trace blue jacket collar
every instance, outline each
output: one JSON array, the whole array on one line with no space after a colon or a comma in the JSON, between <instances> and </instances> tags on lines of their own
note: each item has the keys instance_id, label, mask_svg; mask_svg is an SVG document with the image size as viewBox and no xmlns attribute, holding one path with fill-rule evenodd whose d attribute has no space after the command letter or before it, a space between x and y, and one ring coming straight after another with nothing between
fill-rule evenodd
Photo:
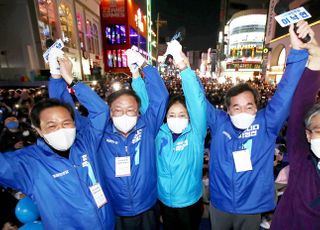
<instances>
[{"instance_id":1,"label":"blue jacket collar","mask_svg":"<svg viewBox=\"0 0 320 230\"><path fill-rule=\"evenodd\" d=\"M36 144L37 146L43 150L42 153L48 156L57 155L48 145L44 140L43 138L38 138Z\"/></svg>"}]
</instances>

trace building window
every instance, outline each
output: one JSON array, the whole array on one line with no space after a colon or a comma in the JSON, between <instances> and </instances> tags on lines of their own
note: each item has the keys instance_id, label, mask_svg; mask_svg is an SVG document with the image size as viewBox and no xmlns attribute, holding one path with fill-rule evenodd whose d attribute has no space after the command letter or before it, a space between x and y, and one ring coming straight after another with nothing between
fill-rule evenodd
<instances>
[{"instance_id":1,"label":"building window","mask_svg":"<svg viewBox=\"0 0 320 230\"><path fill-rule=\"evenodd\" d=\"M97 55L99 55L99 43L98 28L96 24L94 23L93 22L92 30L92 34L94 49L94 53Z\"/></svg>"},{"instance_id":2,"label":"building window","mask_svg":"<svg viewBox=\"0 0 320 230\"><path fill-rule=\"evenodd\" d=\"M127 57L124 49L118 49L116 50L108 50L107 53L107 66L110 68L123 67L127 67Z\"/></svg>"},{"instance_id":3,"label":"building window","mask_svg":"<svg viewBox=\"0 0 320 230\"><path fill-rule=\"evenodd\" d=\"M92 30L92 24L90 20L86 20L86 37L88 49L89 52L94 53L93 41Z\"/></svg>"},{"instance_id":4,"label":"building window","mask_svg":"<svg viewBox=\"0 0 320 230\"><path fill-rule=\"evenodd\" d=\"M110 45L119 45L126 44L126 34L125 25L107 25L105 33L106 33L107 43Z\"/></svg>"},{"instance_id":5,"label":"building window","mask_svg":"<svg viewBox=\"0 0 320 230\"><path fill-rule=\"evenodd\" d=\"M84 34L83 29L83 19L82 15L78 12L76 17L77 19L77 26L79 33L80 46L82 50L85 50Z\"/></svg>"},{"instance_id":6,"label":"building window","mask_svg":"<svg viewBox=\"0 0 320 230\"><path fill-rule=\"evenodd\" d=\"M130 44L133 45L134 45L144 50L146 50L146 40L143 36L138 34L136 30L130 27Z\"/></svg>"},{"instance_id":7,"label":"building window","mask_svg":"<svg viewBox=\"0 0 320 230\"><path fill-rule=\"evenodd\" d=\"M75 35L73 24L73 20L71 8L63 1L62 0L59 6L59 14L61 26L62 33L62 37L64 42L67 47L76 48Z\"/></svg>"},{"instance_id":8,"label":"building window","mask_svg":"<svg viewBox=\"0 0 320 230\"><path fill-rule=\"evenodd\" d=\"M46 40L49 38L57 39L58 38L57 29L56 22L57 24L57 19L55 14L55 10L54 3L50 0L38 0L39 19L38 22L39 29L42 48L43 50L47 49L46 44Z\"/></svg>"}]
</instances>

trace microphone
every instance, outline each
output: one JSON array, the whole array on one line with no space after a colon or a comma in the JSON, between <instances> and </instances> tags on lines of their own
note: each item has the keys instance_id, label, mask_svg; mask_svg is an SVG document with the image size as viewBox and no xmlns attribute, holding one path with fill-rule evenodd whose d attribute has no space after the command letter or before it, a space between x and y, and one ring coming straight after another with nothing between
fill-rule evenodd
<instances>
[{"instance_id":1,"label":"microphone","mask_svg":"<svg viewBox=\"0 0 320 230\"><path fill-rule=\"evenodd\" d=\"M54 44L54 40L52 39L47 39L46 42L46 47L47 49L53 45Z\"/></svg>"},{"instance_id":2,"label":"microphone","mask_svg":"<svg viewBox=\"0 0 320 230\"><path fill-rule=\"evenodd\" d=\"M176 31L174 35L173 36L170 41L177 40L179 42L180 42L185 38L186 30L184 27L179 27ZM164 63L167 65L171 65L173 61L173 56L170 54L168 54L166 58Z\"/></svg>"},{"instance_id":3,"label":"microphone","mask_svg":"<svg viewBox=\"0 0 320 230\"><path fill-rule=\"evenodd\" d=\"M184 27L179 27L176 31L176 32L172 38L171 41L176 40L180 42L185 38L186 30Z\"/></svg>"},{"instance_id":4,"label":"microphone","mask_svg":"<svg viewBox=\"0 0 320 230\"><path fill-rule=\"evenodd\" d=\"M294 1L292 0L279 0L274 9L274 11L277 15L275 18L282 27L288 26L292 24L294 24L294 30L297 35L298 35L297 31L298 27L296 25L297 22L311 17L309 13L306 9L302 7L289 11L289 4ZM308 33L304 38L300 38L300 40L304 43L308 43L311 39L310 35Z\"/></svg>"}]
</instances>

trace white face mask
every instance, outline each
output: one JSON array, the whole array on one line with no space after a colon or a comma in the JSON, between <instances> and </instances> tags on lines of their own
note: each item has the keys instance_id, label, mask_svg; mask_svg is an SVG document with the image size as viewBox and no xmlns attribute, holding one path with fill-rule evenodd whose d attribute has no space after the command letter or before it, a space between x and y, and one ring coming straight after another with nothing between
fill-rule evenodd
<instances>
[{"instance_id":1,"label":"white face mask","mask_svg":"<svg viewBox=\"0 0 320 230\"><path fill-rule=\"evenodd\" d=\"M320 138L314 138L316 139L311 139L311 149L314 154L315 154L318 159L320 159Z\"/></svg>"},{"instance_id":2,"label":"white face mask","mask_svg":"<svg viewBox=\"0 0 320 230\"><path fill-rule=\"evenodd\" d=\"M76 128L62 128L58 130L50 133L48 134L43 134L43 137L48 144L55 149L59 151L65 151L69 149L72 145L74 142L76 134Z\"/></svg>"},{"instance_id":3,"label":"white face mask","mask_svg":"<svg viewBox=\"0 0 320 230\"><path fill-rule=\"evenodd\" d=\"M124 115L117 117L112 117L113 123L116 128L123 133L127 134L130 130L132 130L135 125L136 125L138 116L129 116L125 114Z\"/></svg>"},{"instance_id":4,"label":"white face mask","mask_svg":"<svg viewBox=\"0 0 320 230\"><path fill-rule=\"evenodd\" d=\"M246 113L239 113L239 114L232 116L230 115L231 120L234 126L235 126L240 129L247 129L253 122L255 118L255 115L253 115Z\"/></svg>"},{"instance_id":5,"label":"white face mask","mask_svg":"<svg viewBox=\"0 0 320 230\"><path fill-rule=\"evenodd\" d=\"M168 126L171 131L176 134L179 134L183 132L187 127L189 122L187 118L168 118L167 121Z\"/></svg>"}]
</instances>

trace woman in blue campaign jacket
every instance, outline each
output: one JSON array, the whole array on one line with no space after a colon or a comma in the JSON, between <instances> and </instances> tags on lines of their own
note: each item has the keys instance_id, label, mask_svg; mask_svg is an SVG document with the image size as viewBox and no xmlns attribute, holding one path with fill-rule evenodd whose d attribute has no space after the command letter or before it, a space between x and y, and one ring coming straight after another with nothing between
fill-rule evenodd
<instances>
[{"instance_id":1,"label":"woman in blue campaign jacket","mask_svg":"<svg viewBox=\"0 0 320 230\"><path fill-rule=\"evenodd\" d=\"M71 62L61 58L61 69L70 69L67 75L62 75L67 83L71 84L79 101L88 109L90 115L85 131L75 133L72 108L63 103L53 99L47 100L36 105L31 112L32 123L42 138L38 139L37 144L12 152L0 154L0 183L5 186L11 187L28 195L35 203L39 210L42 222L46 229L114 229L114 216L110 205L107 200L95 198L89 189L95 189L97 194L103 196L98 184L100 180L94 159L94 155L98 147L102 137L105 123L108 117L108 107L91 89L82 83L74 84L71 72Z\"/></svg>"},{"instance_id":2,"label":"woman in blue campaign jacket","mask_svg":"<svg viewBox=\"0 0 320 230\"><path fill-rule=\"evenodd\" d=\"M167 122L162 125L156 139L156 146L157 168L158 179L157 186L163 220L164 229L198 229L200 223L202 211L202 204L201 200L202 194L202 174L204 147L204 141L206 134L206 102L204 93L194 72L187 66L188 64L184 55L181 51L181 45L176 41L169 43L167 53L172 54L174 59L181 71L182 86L184 93L185 99L181 96L174 96L170 98L166 118ZM142 88L134 88L139 96L145 90ZM143 100L142 105L147 101L145 97L141 96Z\"/></svg>"},{"instance_id":3,"label":"woman in blue campaign jacket","mask_svg":"<svg viewBox=\"0 0 320 230\"><path fill-rule=\"evenodd\" d=\"M236 229L253 229L259 228L260 220L260 213L269 211L275 208L274 188L273 163L275 144L278 133L289 114L291 104L293 95L304 70L308 55L307 50L301 50L299 46L300 42L297 36L290 27L291 42L293 47L288 56L286 69L274 95L266 107L257 112L257 97L253 91L248 88L240 91L242 85L231 88L227 94L226 99L228 113L215 109L212 105L208 105L207 118L212 137L210 153L210 173L209 177L210 183L210 193L212 229L229 229L233 227ZM234 227L236 223L232 221L240 218L243 221L241 226ZM242 101L235 101L242 95ZM237 110L241 110L241 113L236 113Z\"/></svg>"}]
</instances>

